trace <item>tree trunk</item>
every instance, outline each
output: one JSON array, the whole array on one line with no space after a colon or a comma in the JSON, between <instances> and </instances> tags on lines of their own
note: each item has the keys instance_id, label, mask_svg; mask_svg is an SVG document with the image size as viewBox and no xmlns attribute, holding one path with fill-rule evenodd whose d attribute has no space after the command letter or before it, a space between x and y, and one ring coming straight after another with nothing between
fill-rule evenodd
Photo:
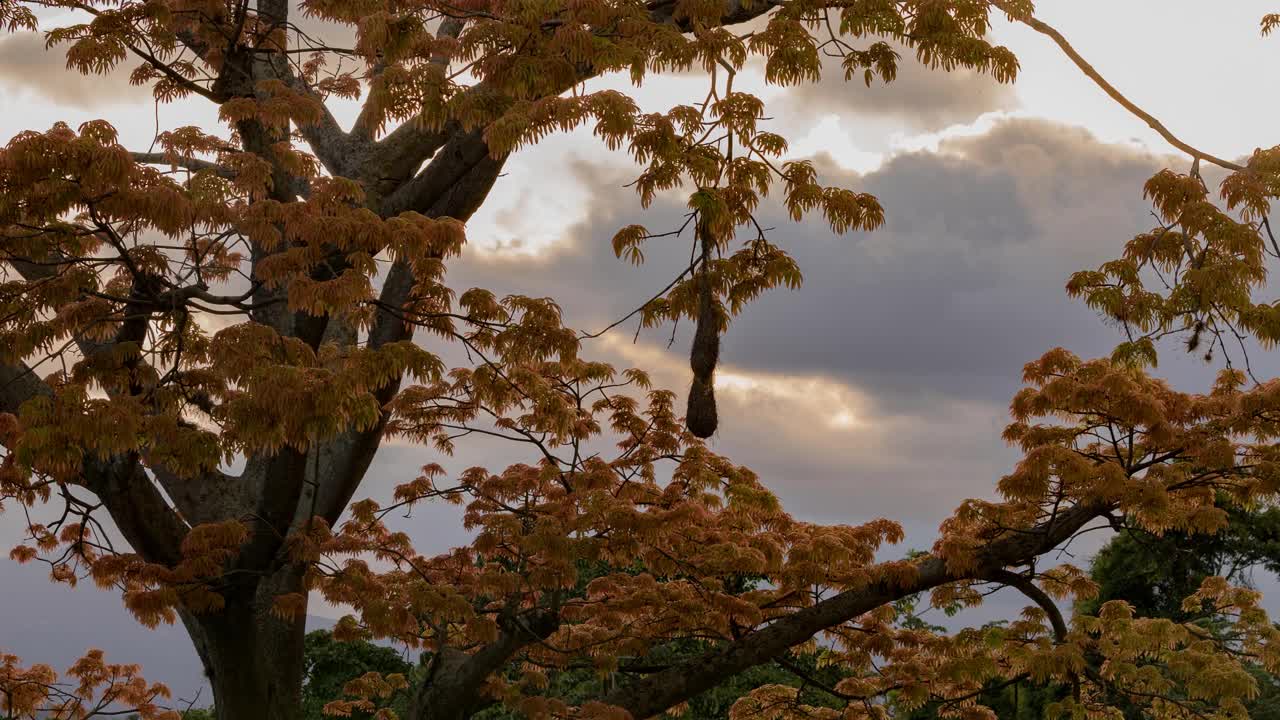
<instances>
[{"instance_id":1,"label":"tree trunk","mask_svg":"<svg viewBox=\"0 0 1280 720\"><path fill-rule=\"evenodd\" d=\"M448 649L432 658L426 678L416 687L409 711L409 720L469 720L476 711L491 703L483 700L479 697L476 666L471 657L454 649Z\"/></svg>"},{"instance_id":2,"label":"tree trunk","mask_svg":"<svg viewBox=\"0 0 1280 720\"><path fill-rule=\"evenodd\" d=\"M225 591L226 607L220 612L195 615L184 611L182 619L198 652L211 687L218 720L302 720L303 645L305 630L305 613L291 620L285 620L272 613L274 598L282 594L302 591L301 581L302 567L287 565L267 576L237 583Z\"/></svg>"}]
</instances>

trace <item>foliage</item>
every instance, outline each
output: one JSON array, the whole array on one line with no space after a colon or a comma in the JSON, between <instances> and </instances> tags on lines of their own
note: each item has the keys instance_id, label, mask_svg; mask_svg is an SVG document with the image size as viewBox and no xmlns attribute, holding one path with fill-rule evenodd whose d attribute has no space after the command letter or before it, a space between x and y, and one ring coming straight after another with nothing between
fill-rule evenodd
<instances>
[{"instance_id":1,"label":"foliage","mask_svg":"<svg viewBox=\"0 0 1280 720\"><path fill-rule=\"evenodd\" d=\"M1195 594L1208 578L1223 577L1251 586L1252 571L1261 568L1274 573L1280 568L1280 508L1246 509L1227 507L1229 524L1219 533L1197 535L1174 530L1158 535L1129 527L1113 537L1091 560L1090 578L1098 587L1096 596L1076 603L1075 614L1096 617L1105 603L1122 600L1136 615L1195 623L1213 632L1220 641L1225 641L1232 627L1222 616L1206 615L1204 607L1184 607L1184 599ZM1051 706L1062 701L1071 691L1067 685L1039 687L1022 680L989 683L980 696L981 702L991 708L1000 719L1043 718ZM1280 679L1258 666L1248 666L1248 670L1259 687L1258 696L1246 702L1247 716L1255 720L1276 718L1280 712ZM1126 718L1144 719L1143 707L1119 697L1114 701ZM905 716L914 720L938 718L939 705L931 704Z\"/></svg>"},{"instance_id":2,"label":"foliage","mask_svg":"<svg viewBox=\"0 0 1280 720\"><path fill-rule=\"evenodd\" d=\"M987 39L994 12L1053 36L1025 0L798 0L791 2L524 0L304 0L301 12L352 33L347 47L300 32L285 0L0 0L0 24L14 32L38 27L32 7L75 11L45 35L74 71L100 74L134 61L131 78L162 102L207 100L219 108L219 128L174 127L155 138L160 153L129 151L105 120L18 134L0 154L0 502L25 510L53 505L53 521L32 520L13 560L48 563L54 581L114 587L141 623L184 622L206 666L220 720L301 719L305 672L302 622L313 593L353 610L333 631L336 641L387 639L430 654L420 673L370 672L348 681L327 712L393 716L388 704L407 694L409 718L467 718L496 705L527 717L645 718L683 707L719 711L732 693L786 668L793 681L761 684L731 704L731 719L874 718L935 703L966 719L992 716L976 699L995 682L1071 686L1053 709L1072 717L1114 716L1117 707L1142 706L1158 717L1236 719L1258 688L1251 669L1280 670L1280 638L1250 590L1207 577L1186 605L1225 620L1229 634L1169 618L1141 617L1114 599L1067 627L1054 600L1091 598L1098 587L1078 567L1037 568L1034 560L1097 521L1123 515L1150 532L1214 533L1229 525L1228 508L1268 503L1280 493L1280 385L1228 366L1205 392L1180 392L1152 375L1162 337L1223 355L1228 336L1270 345L1280 339L1280 310L1265 297L1269 203L1280 194L1280 149L1258 150L1243 168L1189 149L1232 170L1215 201L1198 173L1161 172L1145 186L1162 225L1128 242L1122 258L1072 277L1067 289L1129 332L1112 357L1086 360L1055 348L1027 365L1004 437L1024 454L990 500L968 500L946 521L930 553L878 561L903 530L889 519L828 527L791 518L759 477L702 442L717 425L713 386L721 333L766 290L800 286L800 268L755 218L762 202L780 202L794 220L819 219L838 233L875 230L885 218L877 199L859 190L825 186L812 162L789 157L786 138L767 130L767 104L734 84L754 60L775 86L816 81L833 55L847 80L892 82L902 47L935 71L969 69L1011 82L1018 59ZM445 272L466 241L465 222L484 201L510 154L555 132L583 127L636 162L639 204L672 194L688 204L689 264L631 315L642 328L692 320L694 388L685 411L644 372L593 361L587 334L564 325L557 301L453 286ZM0 688L10 714L84 717L121 702L148 720L177 714L155 703L166 691L91 653L64 676L0 656ZM904 618L902 600L926 594L941 609L976 604L991 584L1017 587L1034 605L1008 623L950 633ZM387 524L388 515L427 502L460 503L471 544L428 557ZM646 112L627 94L587 82L609 72L640 82L670 72L706 79L706 102ZM387 497L352 500L385 438L423 446L424 468ZM505 439L529 451L526 463L450 472L443 457L473 433ZM662 233L631 225L613 237L618 256L639 264ZM353 128L339 127L327 99L364 99Z\"/></svg>"},{"instance_id":3,"label":"foliage","mask_svg":"<svg viewBox=\"0 0 1280 720\"><path fill-rule=\"evenodd\" d=\"M1196 619L1200 614L1199 610L1187 611L1182 608L1183 600L1195 592L1207 578L1218 576L1243 584L1251 584L1252 572L1260 567L1270 572L1280 571L1280 509L1245 510L1227 507L1228 524L1222 531L1212 534L1190 534L1174 530L1156 536L1138 529L1125 530L1106 544L1092 560L1091 577L1099 586L1098 596L1081 604L1077 611L1094 615L1102 603L1112 599L1124 599L1141 615L1183 620Z\"/></svg>"},{"instance_id":4,"label":"foliage","mask_svg":"<svg viewBox=\"0 0 1280 720\"><path fill-rule=\"evenodd\" d=\"M843 678L839 666L821 664L821 654L809 653L801 656L782 659L774 663L754 667L730 678L694 698L676 712L676 716L684 720L714 720L727 717L734 704L757 688L768 685L777 685L801 689L800 701L806 704L821 707L837 707L841 700L825 689L832 687ZM581 703L601 694L618 679L610 674L602 678L599 673L584 668L551 673L542 694L547 698L573 704ZM711 648L706 642L685 640L666 644L636 661L633 666L663 667L697 657ZM477 720L518 720L522 715L499 704L476 713ZM810 680L801 680L797 673L801 673Z\"/></svg>"},{"instance_id":5,"label":"foliage","mask_svg":"<svg viewBox=\"0 0 1280 720\"><path fill-rule=\"evenodd\" d=\"M369 673L410 675L415 666L403 658L395 649L366 642L336 642L329 631L317 630L307 634L304 645L305 677L303 688L303 713L308 720L319 720L324 717L323 709L326 704L342 698L346 683ZM405 698L395 694L383 706L406 705ZM370 717L371 713L356 711L351 717L361 719Z\"/></svg>"},{"instance_id":6,"label":"foliage","mask_svg":"<svg viewBox=\"0 0 1280 720\"><path fill-rule=\"evenodd\" d=\"M146 682L140 675L140 666L106 663L103 651L94 649L88 652L65 671L59 684L59 674L51 667L41 664L24 667L16 656L0 652L0 710L7 719L22 720L49 717L59 719L77 720L111 712L118 704L133 708L141 715L167 720L178 720L178 714L165 708L163 702L171 696L168 688L161 684Z\"/></svg>"},{"instance_id":7,"label":"foliage","mask_svg":"<svg viewBox=\"0 0 1280 720\"><path fill-rule=\"evenodd\" d=\"M1140 615L1196 622L1223 638L1231 632L1229 619L1208 615L1202 607L1184 607L1183 599L1193 594L1208 578L1220 576L1250 586L1253 571L1260 568L1273 573L1280 569L1280 510L1275 507L1258 510L1228 508L1229 524L1220 533L1191 535L1175 531L1156 536L1140 530L1127 530L1117 535L1094 557L1091 574L1099 586L1098 597L1078 604L1077 612L1096 616L1101 603L1111 600L1124 600ZM1246 703L1249 717L1255 720L1280 718L1280 677L1253 665L1249 670L1260 688L1257 696ZM1136 718L1141 716L1139 708L1128 707L1125 715Z\"/></svg>"}]
</instances>

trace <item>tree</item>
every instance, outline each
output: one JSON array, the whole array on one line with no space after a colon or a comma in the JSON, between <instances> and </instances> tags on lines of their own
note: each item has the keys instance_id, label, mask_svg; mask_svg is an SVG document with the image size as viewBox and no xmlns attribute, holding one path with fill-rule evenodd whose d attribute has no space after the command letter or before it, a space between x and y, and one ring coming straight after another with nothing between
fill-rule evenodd
<instances>
[{"instance_id":1,"label":"tree","mask_svg":"<svg viewBox=\"0 0 1280 720\"><path fill-rule=\"evenodd\" d=\"M825 662L826 652L820 648L809 651L795 651L778 656L769 663L756 666L723 681L710 690L690 700L679 715L682 720L712 720L726 717L735 703L756 688L766 685L777 685L795 688L798 702L819 707L838 707L841 698L833 689L844 676L839 664ZM570 666L549 671L542 687L534 693L550 700L576 705L598 696L616 684L617 672L602 673L594 667ZM645 673L695 659L715 648L709 641L693 637L681 637L652 645L643 656L631 658L617 669L623 673ZM646 573L648 569L639 564L623 568L598 563L579 566L577 585L570 597L585 599L587 589L593 580L619 574L634 576ZM517 720L524 715L517 710L496 704L477 713L477 720ZM758 590L760 578L741 576L731 580L724 589L735 596ZM520 680L519 668L508 668L509 681Z\"/></svg>"},{"instance_id":2,"label":"tree","mask_svg":"<svg viewBox=\"0 0 1280 720\"><path fill-rule=\"evenodd\" d=\"M410 718L466 718L498 702L529 716L652 717L822 636L844 676L834 689L848 716L884 717L887 692L905 709L939 697L975 716L974 691L996 677L1071 684L1070 713L1099 712L1118 696L1173 716L1233 716L1255 685L1238 652L1276 664L1276 633L1249 592L1212 580L1197 592L1220 612L1237 611L1231 648L1212 644L1192 625L1135 617L1119 603L1068 629L1049 593L1087 595L1093 586L1078 569L1036 570L1033 559L1115 512L1153 529L1219 530L1227 519L1213 498L1244 505L1276 495L1275 386L1228 368L1205 394L1177 392L1151 375L1157 339L1180 334L1218 350L1231 334L1276 343L1278 310L1261 299L1269 202L1280 192L1280 150L1259 151L1243 167L1185 145L1108 84L1023 0L866 0L585 2L552 0L304 0L301 12L355 29L350 48L299 32L287 0L0 0L0 21L12 31L37 28L33 7L74 9L84 21L47 32L74 72L99 73L136 61L131 78L165 101L197 97L216 104L228 135L186 126L160 134L157 153L125 149L105 120L17 135L0 154L0 236L6 280L0 291L0 497L22 506L61 506L11 557L49 562L55 580L115 586L142 623L183 622L207 671L220 720L301 718L305 611L312 592L355 608L336 635L389 638L432 653L415 686L397 674L362 678L344 709L365 710L408 688ZM1073 278L1067 289L1131 331L1111 358L1084 361L1058 349L1029 364L1006 437L1026 453L992 502L966 502L927 556L876 563L875 550L903 533L892 521L829 528L791 519L755 475L702 444L718 423L713 388L720 336L751 300L772 287L799 285L801 271L753 219L771 189L797 220L817 213L837 232L875 229L884 213L871 195L822 185L811 163L786 160L786 139L763 129L764 102L732 85L749 57L763 57L769 82L789 85L818 78L824 53L838 55L847 79L892 81L901 44L932 69L970 68L1012 81L1017 59L985 38L993 12L1045 33L1113 97L1194 158L1230 169L1217 205L1197 173L1162 172L1146 186L1163 226L1128 243L1123 258ZM691 263L634 314L641 326L693 321L692 386L682 420L673 392L652 388L645 372L589 361L554 301L451 287L444 272L509 155L555 131L590 123L605 144L636 159L640 201L687 189ZM33 715L52 705L81 716L106 696L156 718L163 689L131 679L124 695L93 653L71 670L79 686L57 685L51 670L3 657L0 685L9 714ZM934 604L975 603L988 583L1016 586L1036 604L1021 621L949 635L893 625L894 601L931 590ZM432 500L464 502L473 545L426 558L382 522L389 511ZM602 74L693 71L707 78L707 103L644 114L626 94L585 85ZM428 445L426 468L387 499L353 501L374 455L388 435ZM469 432L499 436L528 448L529 463L447 477L432 457ZM836 710L800 703L796 686L762 685L734 704L735 717L831 716ZM550 672L582 665L611 678L597 695L568 702L538 694ZM692 637L707 649L645 673L626 673L626 661ZM650 230L631 225L613 238L618 256L640 263ZM646 572L597 576L574 598L582 562L625 568L638 561ZM364 97L352 128L339 127L325 100ZM768 580L750 593L732 591L743 575ZM1128 671L1137 652L1154 671ZM1147 287L1154 268L1168 285Z\"/></svg>"},{"instance_id":3,"label":"tree","mask_svg":"<svg viewBox=\"0 0 1280 720\"><path fill-rule=\"evenodd\" d=\"M1220 532L1212 535L1190 534L1175 530L1156 535L1138 528L1125 529L1102 548L1092 561L1091 576L1100 587L1097 597L1082 603L1077 611L1095 615L1102 603L1115 598L1127 601L1140 615L1184 620L1201 618L1202 609L1188 610L1183 607L1183 600L1195 593L1207 578L1221 576L1239 584L1252 585L1252 572L1259 568L1272 572L1280 571L1280 509L1247 510L1231 507L1226 509L1229 524Z\"/></svg>"},{"instance_id":4,"label":"tree","mask_svg":"<svg viewBox=\"0 0 1280 720\"><path fill-rule=\"evenodd\" d=\"M1080 615L1096 617L1107 602L1122 601L1137 616L1191 622L1213 633L1218 642L1229 642L1230 622L1214 613L1213 608L1183 606L1186 598L1194 596L1209 578L1221 577L1252 587L1252 572L1260 567L1274 573L1280 566L1280 509L1270 508L1260 510L1225 507L1229 521L1224 530L1213 534L1197 534L1174 530L1157 535L1137 527L1124 527L1091 560L1090 578L1098 587L1096 595L1075 604L1074 612ZM992 681L980 697L1001 719L1044 718L1053 704L1061 701L1071 690L1063 685L1037 687L1025 682ZM1246 703L1249 719L1275 718L1280 711L1280 683L1275 676L1256 666L1250 668L1259 687L1259 695ZM1142 720L1145 708L1121 701L1117 704L1127 718ZM931 704L909 715L920 720L939 717L938 704Z\"/></svg>"},{"instance_id":5,"label":"tree","mask_svg":"<svg viewBox=\"0 0 1280 720\"><path fill-rule=\"evenodd\" d=\"M323 708L329 703L343 698L345 683L372 673L384 676L396 674L408 676L415 667L392 648L361 641L344 643L335 641L330 631L316 630L307 634L304 641L304 656L305 678L302 692L304 717L310 720L320 720L324 717ZM403 697L393 695L384 705L394 707ZM372 714L360 712L351 717L368 718Z\"/></svg>"},{"instance_id":6,"label":"tree","mask_svg":"<svg viewBox=\"0 0 1280 720\"><path fill-rule=\"evenodd\" d=\"M1096 597L1080 603L1076 612L1096 615L1104 602L1121 599L1142 616L1164 618L1195 623L1208 629L1224 640L1230 633L1230 619L1219 617L1209 608L1184 605L1184 599L1194 595L1208 578L1221 577L1252 587L1252 572L1260 567L1272 573L1280 569L1280 509L1273 508L1257 511L1228 508L1229 523L1223 531L1212 535L1191 535L1175 530L1157 536L1137 528L1125 530L1110 541L1093 560L1091 575L1100 588ZM1254 720L1270 720L1280 717L1280 678L1255 665L1252 669L1259 687L1259 695L1247 702L1248 716ZM1129 707L1126 716L1140 717L1140 708Z\"/></svg>"}]
</instances>

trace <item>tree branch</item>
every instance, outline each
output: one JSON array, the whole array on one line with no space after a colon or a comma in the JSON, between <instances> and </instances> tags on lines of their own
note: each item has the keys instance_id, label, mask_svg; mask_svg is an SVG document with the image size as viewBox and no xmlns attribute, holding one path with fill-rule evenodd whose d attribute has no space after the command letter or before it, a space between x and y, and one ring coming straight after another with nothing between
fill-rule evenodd
<instances>
[{"instance_id":1,"label":"tree branch","mask_svg":"<svg viewBox=\"0 0 1280 720\"><path fill-rule=\"evenodd\" d=\"M17 413L22 404L38 396L52 397L52 389L25 363L19 361L14 364L0 363L0 412L13 414Z\"/></svg>"},{"instance_id":2,"label":"tree branch","mask_svg":"<svg viewBox=\"0 0 1280 720\"><path fill-rule=\"evenodd\" d=\"M489 148L484 139L482 129L476 129L451 138L420 173L410 179L383 200L379 209L382 217L391 217L406 211L416 211L436 217L441 216L432 212L447 194L455 197L454 204L464 205L473 203L477 209L484 196L461 203L458 186L469 173L489 157Z\"/></svg>"},{"instance_id":3,"label":"tree branch","mask_svg":"<svg viewBox=\"0 0 1280 720\"><path fill-rule=\"evenodd\" d=\"M294 91L312 97L321 111L317 122L297 125L298 130L319 160L333 176L354 177L373 148L372 142L345 132L328 106L306 82L295 74L287 62L279 62L278 74L283 82Z\"/></svg>"},{"instance_id":4,"label":"tree branch","mask_svg":"<svg viewBox=\"0 0 1280 720\"><path fill-rule=\"evenodd\" d=\"M1068 538L1091 520L1110 510L1110 506L1080 505L1060 513L1052 524L1044 523L1029 531L1008 535L991 543L971 571L950 571L942 558L930 555L918 563L916 577L898 587L882 581L863 588L843 592L783 618L722 647L612 691L601 698L604 703L624 708L635 718L649 718L694 697L744 670L770 661L825 629L842 624L887 603L952 582L983 577L998 569L1023 564Z\"/></svg>"},{"instance_id":5,"label":"tree branch","mask_svg":"<svg viewBox=\"0 0 1280 720\"><path fill-rule=\"evenodd\" d=\"M333 524L352 498L373 458L379 444L383 425L380 421L375 427L364 433L347 432L327 444L324 475L317 479L316 513ZM449 217L465 222L480 207L500 173L506 158L491 158L485 146L483 153L450 184L441 188L431 204L421 210L428 217ZM398 262L391 267L379 298L379 308L402 308L409 300L414 284L413 272L406 263ZM412 329L398 313L380 309L368 336L367 344L371 349L412 337ZM375 392L379 402L386 403L399 391L400 381L397 377ZM383 217L389 216L384 207Z\"/></svg>"},{"instance_id":6,"label":"tree branch","mask_svg":"<svg viewBox=\"0 0 1280 720\"><path fill-rule=\"evenodd\" d=\"M1029 577L1000 568L989 572L984 578L1016 589L1043 609L1048 617L1053 628L1056 640L1060 643L1064 641L1067 633L1067 627L1060 609L1050 596L1033 582Z\"/></svg>"},{"instance_id":7,"label":"tree branch","mask_svg":"<svg viewBox=\"0 0 1280 720\"><path fill-rule=\"evenodd\" d=\"M992 5L1004 11L1013 19L1052 39L1064 52L1073 63L1111 98L1135 116L1142 120L1170 144L1194 158L1205 161L1229 170L1244 171L1245 167L1202 151L1179 139L1156 118L1132 102L1112 85L1089 63L1080 55L1058 30L1031 15L1023 15L1013 10L1005 0L992 0Z\"/></svg>"},{"instance_id":8,"label":"tree branch","mask_svg":"<svg viewBox=\"0 0 1280 720\"><path fill-rule=\"evenodd\" d=\"M124 537L133 549L149 561L172 565L181 560L180 546L188 528L165 501L135 456L119 456L105 459L86 453L83 460L80 483L101 500ZM12 364L0 364L0 412L17 414L22 404L38 396L52 397L52 391L36 373L23 362Z\"/></svg>"},{"instance_id":9,"label":"tree branch","mask_svg":"<svg viewBox=\"0 0 1280 720\"><path fill-rule=\"evenodd\" d=\"M359 176L373 187L379 182L404 182L403 186L389 193L387 216L412 206L426 204L414 197L431 195L432 188L438 187L443 181L429 177L433 171L430 167L408 180L421 164L431 158L434 165L437 151L448 152L462 136L468 153L474 155L474 135L480 136L482 128L463 135L455 122L440 131L423 130L413 122L405 122L376 144L366 158ZM762 16L782 4L779 0L724 0L721 22L726 25L741 24ZM658 24L671 23L688 33L692 28L688 18L675 18L676 0L661 0L648 5L650 20ZM367 100L353 134L368 136L372 110ZM440 33L455 37L462 30L463 22L451 17L441 27ZM583 64L578 69L577 84L597 76L598 70ZM484 93L487 87L482 83L466 90L471 93ZM544 24L544 31L551 31L559 22ZM572 86L566 86L560 92L566 92Z\"/></svg>"},{"instance_id":10,"label":"tree branch","mask_svg":"<svg viewBox=\"0 0 1280 720\"><path fill-rule=\"evenodd\" d=\"M468 718L484 702L479 691L486 680L505 665L521 648L549 637L559 626L558 614L549 610L538 610L523 619L517 616L507 616L503 622L504 628L497 639L470 655L448 648L434 657L428 678L418 686L408 716L412 720Z\"/></svg>"},{"instance_id":11,"label":"tree branch","mask_svg":"<svg viewBox=\"0 0 1280 720\"><path fill-rule=\"evenodd\" d=\"M235 173L229 168L214 162L197 158L169 155L165 153L147 152L131 152L131 156L135 163L154 165L164 165L182 168L195 172L210 171L221 177L231 179Z\"/></svg>"}]
</instances>

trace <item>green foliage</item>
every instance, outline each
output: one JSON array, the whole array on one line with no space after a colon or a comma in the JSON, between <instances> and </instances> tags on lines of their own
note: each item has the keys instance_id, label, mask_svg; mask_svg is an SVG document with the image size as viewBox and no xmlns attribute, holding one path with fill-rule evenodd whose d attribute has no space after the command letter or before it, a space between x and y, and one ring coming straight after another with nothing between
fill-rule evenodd
<instances>
[{"instance_id":1,"label":"green foliage","mask_svg":"<svg viewBox=\"0 0 1280 720\"><path fill-rule=\"evenodd\" d=\"M1125 600L1139 616L1167 618L1180 622L1194 622L1216 630L1221 630L1222 620L1198 611L1188 611L1183 608L1183 600L1198 590L1207 577L1222 576L1237 584L1251 584L1253 570L1260 567L1272 572L1280 571L1280 509L1273 508L1252 512L1230 507L1227 511L1228 524L1217 534L1200 534L1172 531L1157 536L1147 532L1128 530L1117 535L1093 559L1090 576L1099 586L1099 596L1078 605L1076 613L1095 615L1102 604L1111 600ZM1251 720L1280 720L1280 679L1254 666L1250 670L1259 686L1259 696L1246 703ZM1144 717L1138 709L1117 702L1127 717L1135 720Z\"/></svg>"},{"instance_id":2,"label":"green foliage","mask_svg":"<svg viewBox=\"0 0 1280 720\"><path fill-rule=\"evenodd\" d=\"M1026 680L1015 682L994 682L988 685L976 699L981 704L991 709L1000 720L1040 720L1047 717L1046 710L1050 704L1061 701L1067 694L1067 688L1060 686L1042 686ZM934 720L940 717L941 704L932 703L899 716L895 716L895 720Z\"/></svg>"},{"instance_id":3,"label":"green foliage","mask_svg":"<svg viewBox=\"0 0 1280 720\"><path fill-rule=\"evenodd\" d=\"M1094 615L1103 602L1119 599L1128 602L1139 616L1170 618L1182 622L1196 619L1193 614L1182 611L1182 600L1195 592L1206 577L1223 576L1234 582L1248 582L1251 569L1261 566L1271 571L1280 571L1280 508L1255 512L1227 509L1228 525L1217 534L1190 534L1174 530L1157 537L1147 532L1127 531L1118 535L1101 550L1093 560L1091 574L1099 589L1098 597L1079 606L1077 612Z\"/></svg>"},{"instance_id":4,"label":"green foliage","mask_svg":"<svg viewBox=\"0 0 1280 720\"><path fill-rule=\"evenodd\" d=\"M414 669L414 665L405 660L395 649L362 641L339 641L327 630L318 630L307 634L304 643L305 679L303 689L303 701L304 717L308 720L320 720L325 717L322 711L325 704L343 698L343 687L348 682L370 672L384 674L400 673L408 676ZM406 693L401 691L379 706L402 710L407 703ZM364 720L371 717L371 713L353 712L351 717L357 720Z\"/></svg>"},{"instance_id":5,"label":"green foliage","mask_svg":"<svg viewBox=\"0 0 1280 720\"><path fill-rule=\"evenodd\" d=\"M682 720L716 720L727 718L734 703L754 689L766 685L785 685L802 688L799 702L817 707L840 708L841 702L821 688L831 688L845 676L838 665L821 663L821 653L792 653L790 657L753 667L732 677L688 702L684 712L673 716ZM617 673L600 672L590 667L578 667L548 673L548 684L542 695L577 704L593 699L629 677L657 671L701 655L712 648L712 643L694 638L686 638L660 644L647 654L622 664ZM617 572L636 574L646 571L640 562L621 569L602 562L579 562L579 584L569 593L569 597L583 597L587 586L593 579ZM501 705L495 705L477 713L474 720L522 720L519 712ZM726 579L725 589L732 594L741 594L756 588L761 578L743 574ZM519 675L518 668L509 668L509 674L513 679Z\"/></svg>"},{"instance_id":6,"label":"green foliage","mask_svg":"<svg viewBox=\"0 0 1280 720\"><path fill-rule=\"evenodd\" d=\"M1096 598L1076 604L1075 614L1097 616L1100 607L1108 601L1123 600L1132 606L1136 616L1195 622L1213 630L1223 630L1221 619L1183 609L1183 600L1197 591L1206 578L1221 576L1237 584L1249 584L1256 568L1280 573L1280 508L1251 511L1226 507L1227 524L1220 532L1211 534L1170 531L1159 536L1140 530L1127 530L1115 536L1093 559L1089 575L1100 588ZM1040 686L1024 680L1016 682L992 681L976 700L991 709L1000 720L1039 720L1047 717L1048 706L1067 697L1071 689L1061 685ZM1280 679L1257 667L1249 668L1259 686L1259 696L1245 703L1251 720L1280 720ZM896 603L902 626L942 630L921 620L915 612L916 597L910 597ZM940 717L941 704L931 703L902 716L900 720L934 720ZM1145 720L1150 716L1118 696L1111 701L1127 720Z\"/></svg>"}]
</instances>

